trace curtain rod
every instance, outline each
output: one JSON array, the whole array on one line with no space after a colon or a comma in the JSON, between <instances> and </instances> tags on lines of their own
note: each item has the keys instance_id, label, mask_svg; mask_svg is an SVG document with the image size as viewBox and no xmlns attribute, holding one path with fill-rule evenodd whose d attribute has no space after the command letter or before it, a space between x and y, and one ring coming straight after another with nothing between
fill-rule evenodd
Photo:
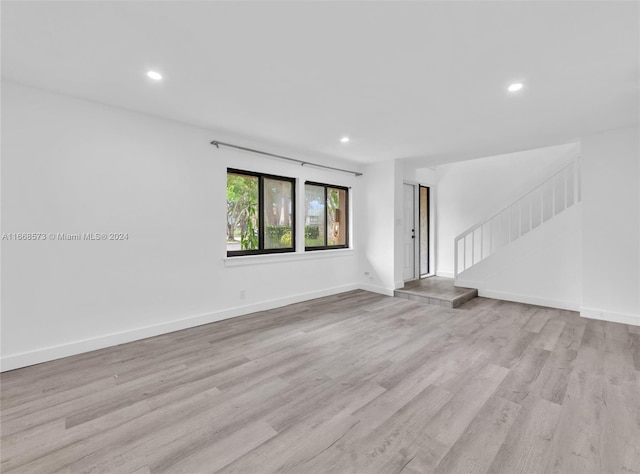
<instances>
[{"instance_id":1,"label":"curtain rod","mask_svg":"<svg viewBox=\"0 0 640 474\"><path fill-rule=\"evenodd\" d=\"M363 173L338 168L296 159L262 151L254 149L214 140L210 143L218 148L224 146L241 150L259 154L275 158L289 161L299 163L303 166L307 165L320 168L352 174L356 176L362 176Z\"/></svg>"}]
</instances>

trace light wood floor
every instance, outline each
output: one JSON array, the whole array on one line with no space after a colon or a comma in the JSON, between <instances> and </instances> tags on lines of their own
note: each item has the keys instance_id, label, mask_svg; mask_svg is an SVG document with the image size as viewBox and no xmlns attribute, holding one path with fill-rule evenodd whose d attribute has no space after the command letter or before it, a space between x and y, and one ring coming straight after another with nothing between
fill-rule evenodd
<instances>
[{"instance_id":1,"label":"light wood floor","mask_svg":"<svg viewBox=\"0 0 640 474\"><path fill-rule=\"evenodd\" d=\"M522 473L628 473L640 471L640 328L579 318L576 313L478 298L455 310L357 291L195 328L2 374L1 396L2 472L38 473L53 472L206 472L251 473L285 472Z\"/></svg>"}]
</instances>

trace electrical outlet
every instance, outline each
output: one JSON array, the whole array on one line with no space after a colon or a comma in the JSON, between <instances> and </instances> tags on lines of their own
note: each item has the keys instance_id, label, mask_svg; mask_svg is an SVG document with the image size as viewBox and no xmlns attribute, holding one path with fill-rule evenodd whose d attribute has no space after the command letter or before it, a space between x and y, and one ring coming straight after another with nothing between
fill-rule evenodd
<instances>
[{"instance_id":1,"label":"electrical outlet","mask_svg":"<svg viewBox=\"0 0 640 474\"><path fill-rule=\"evenodd\" d=\"M246 296L246 290L242 289L241 291L240 289L240 299L244 300Z\"/></svg>"}]
</instances>

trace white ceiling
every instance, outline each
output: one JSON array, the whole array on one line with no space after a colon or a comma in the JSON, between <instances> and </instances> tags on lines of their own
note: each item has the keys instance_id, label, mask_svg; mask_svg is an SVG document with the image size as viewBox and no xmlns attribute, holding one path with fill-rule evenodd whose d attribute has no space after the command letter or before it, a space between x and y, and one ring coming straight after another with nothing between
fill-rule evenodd
<instances>
[{"instance_id":1,"label":"white ceiling","mask_svg":"<svg viewBox=\"0 0 640 474\"><path fill-rule=\"evenodd\" d=\"M88 99L185 122L218 131L226 131L319 154L361 162L373 162L391 158L410 158L424 164L500 153L566 142L596 131L637 124L639 111L639 2L125 2L2 2L2 74L5 78ZM147 69L161 71L167 80L155 84L144 76ZM520 94L507 94L506 87L513 81L525 82L525 88ZM345 134L353 139L348 145L341 144L338 139Z\"/></svg>"}]
</instances>

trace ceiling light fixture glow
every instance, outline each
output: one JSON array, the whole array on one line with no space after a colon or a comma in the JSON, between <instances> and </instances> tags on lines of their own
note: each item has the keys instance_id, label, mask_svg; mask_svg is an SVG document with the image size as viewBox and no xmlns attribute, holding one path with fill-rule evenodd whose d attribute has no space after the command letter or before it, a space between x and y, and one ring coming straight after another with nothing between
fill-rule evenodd
<instances>
[{"instance_id":1,"label":"ceiling light fixture glow","mask_svg":"<svg viewBox=\"0 0 640 474\"><path fill-rule=\"evenodd\" d=\"M159 73L155 71L149 70L147 73L147 77L156 81L159 81L163 79L163 76Z\"/></svg>"},{"instance_id":2,"label":"ceiling light fixture glow","mask_svg":"<svg viewBox=\"0 0 640 474\"><path fill-rule=\"evenodd\" d=\"M348 143L350 140L350 138L346 136L343 136L340 140L341 143Z\"/></svg>"},{"instance_id":3,"label":"ceiling light fixture glow","mask_svg":"<svg viewBox=\"0 0 640 474\"><path fill-rule=\"evenodd\" d=\"M511 83L513 84L509 85L508 90L510 92L515 92L520 90L523 88L523 84L521 83Z\"/></svg>"}]
</instances>

